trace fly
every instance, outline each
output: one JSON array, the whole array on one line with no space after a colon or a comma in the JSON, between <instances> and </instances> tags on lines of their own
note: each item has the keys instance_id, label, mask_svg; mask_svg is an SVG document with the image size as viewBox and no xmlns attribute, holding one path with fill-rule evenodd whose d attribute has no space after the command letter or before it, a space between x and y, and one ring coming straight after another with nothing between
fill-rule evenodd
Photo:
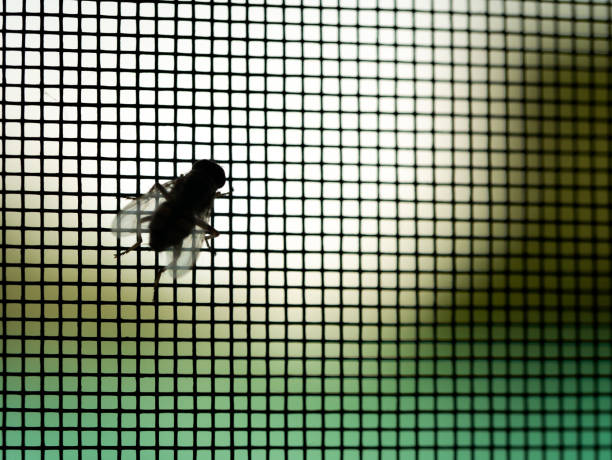
<instances>
[{"instance_id":1,"label":"fly","mask_svg":"<svg viewBox=\"0 0 612 460\"><path fill-rule=\"evenodd\" d=\"M157 269L154 286L154 299L157 298L158 283L163 272L171 269L175 280L189 271L194 267L203 242L210 248L209 239L217 237L220 233L209 224L215 198L224 197L230 194L217 192L226 183L226 175L220 165L211 160L199 160L194 163L190 172L164 184L156 183L148 193L135 198L116 215L111 229L120 239L126 235L136 234L136 242L130 247L116 254L116 258L141 246L143 242L143 233L148 233L148 244L151 249L162 255L165 260L161 267ZM148 229L142 225L148 223Z\"/></svg>"}]
</instances>

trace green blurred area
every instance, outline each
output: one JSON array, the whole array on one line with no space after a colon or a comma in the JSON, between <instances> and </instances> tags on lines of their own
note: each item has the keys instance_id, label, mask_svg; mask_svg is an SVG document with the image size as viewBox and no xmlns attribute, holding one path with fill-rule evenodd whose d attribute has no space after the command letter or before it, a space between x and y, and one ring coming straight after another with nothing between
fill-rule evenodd
<instances>
[{"instance_id":1,"label":"green blurred area","mask_svg":"<svg viewBox=\"0 0 612 460\"><path fill-rule=\"evenodd\" d=\"M610 345L569 344L561 348L568 356L557 356L555 352L536 358L529 350L515 349L516 359L418 359L401 361L402 373L412 377L385 376L379 371L360 377L296 375L287 379L282 362L263 364L260 376L239 368L241 360L213 359L214 375L193 377L195 363L199 374L212 372L203 359L195 361L152 358L106 358L101 364L87 358L63 358L63 363L44 360L44 368L52 373L62 368L64 376L6 377L11 393L4 400L4 425L7 449L23 445L29 447L66 448L79 445L127 449L131 446L189 447L210 448L261 446L325 449L362 447L375 449L398 448L414 454L425 449L464 448L549 450L553 446L584 451L608 449L612 441L611 350ZM235 368L232 376L217 372L225 366ZM80 366L82 376L71 375Z\"/></svg>"}]
</instances>

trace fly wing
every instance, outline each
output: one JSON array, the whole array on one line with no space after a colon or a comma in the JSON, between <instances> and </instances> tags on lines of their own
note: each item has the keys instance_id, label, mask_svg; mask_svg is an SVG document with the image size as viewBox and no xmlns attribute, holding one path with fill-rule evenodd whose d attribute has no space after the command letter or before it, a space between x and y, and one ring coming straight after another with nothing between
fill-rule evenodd
<instances>
[{"instance_id":1,"label":"fly wing","mask_svg":"<svg viewBox=\"0 0 612 460\"><path fill-rule=\"evenodd\" d=\"M162 264L167 270L171 271L174 279L180 278L191 271L195 266L198 258L201 253L207 234L207 232L200 227L196 225L191 232L183 241L177 256L172 248L162 252L160 255ZM211 209L208 209L196 216L203 221L208 223L211 213Z\"/></svg>"},{"instance_id":2,"label":"fly wing","mask_svg":"<svg viewBox=\"0 0 612 460\"><path fill-rule=\"evenodd\" d=\"M157 208L165 199L159 189L155 187L151 191L136 198L129 202L115 217L112 224L111 229L120 240L135 234L144 233L148 226L147 220L143 221L146 217L150 217ZM164 188L170 192L176 180L163 183Z\"/></svg>"},{"instance_id":3,"label":"fly wing","mask_svg":"<svg viewBox=\"0 0 612 460\"><path fill-rule=\"evenodd\" d=\"M193 269L200 254L206 236L204 231L196 226L192 231L183 241L178 256L175 260L174 250L171 248L165 251L160 254L161 264L166 267L166 270L170 271L174 279L181 278Z\"/></svg>"}]
</instances>

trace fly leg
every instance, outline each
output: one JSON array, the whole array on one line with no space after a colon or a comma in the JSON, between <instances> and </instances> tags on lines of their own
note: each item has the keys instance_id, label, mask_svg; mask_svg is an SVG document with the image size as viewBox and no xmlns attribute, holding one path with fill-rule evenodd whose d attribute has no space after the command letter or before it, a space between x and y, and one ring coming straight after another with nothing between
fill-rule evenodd
<instances>
[{"instance_id":1,"label":"fly leg","mask_svg":"<svg viewBox=\"0 0 612 460\"><path fill-rule=\"evenodd\" d=\"M209 239L212 239L220 235L220 232L219 232L207 223L200 219L196 219L196 224L204 230L206 234L205 235L205 242L208 248L212 250L211 245L210 247ZM213 250L212 252L214 256L215 255L215 251Z\"/></svg>"},{"instance_id":2,"label":"fly leg","mask_svg":"<svg viewBox=\"0 0 612 460\"><path fill-rule=\"evenodd\" d=\"M142 243L143 239L142 240L142 235L140 231L138 231L137 234L137 241L129 248L125 250L121 251L117 254L113 257L117 258L139 247ZM139 220L139 223L143 223L147 222L151 220L152 216L147 216Z\"/></svg>"},{"instance_id":3,"label":"fly leg","mask_svg":"<svg viewBox=\"0 0 612 460\"><path fill-rule=\"evenodd\" d=\"M165 189L165 187L158 182L156 182L152 187L150 191L148 192L150 193L155 190L157 190L163 195L166 200L168 200L170 196L169 192Z\"/></svg>"},{"instance_id":4,"label":"fly leg","mask_svg":"<svg viewBox=\"0 0 612 460\"><path fill-rule=\"evenodd\" d=\"M115 258L118 258L123 255L139 247L142 243L142 237L140 233L137 233L137 240L135 244L134 244L129 248L119 252L119 253L114 255Z\"/></svg>"},{"instance_id":5,"label":"fly leg","mask_svg":"<svg viewBox=\"0 0 612 460\"><path fill-rule=\"evenodd\" d=\"M156 273L153 290L154 290L153 295L153 300L156 304L158 300L158 286L160 278L162 274L166 269L165 267L159 267Z\"/></svg>"},{"instance_id":6,"label":"fly leg","mask_svg":"<svg viewBox=\"0 0 612 460\"><path fill-rule=\"evenodd\" d=\"M223 193L219 192L216 192L215 197L216 198L222 198L231 196L231 194L233 190L232 188L232 191Z\"/></svg>"},{"instance_id":7,"label":"fly leg","mask_svg":"<svg viewBox=\"0 0 612 460\"><path fill-rule=\"evenodd\" d=\"M154 285L154 290L153 299L156 303L158 299L158 286L161 275L166 271L167 267L161 267L157 269ZM173 247L173 259L169 266L175 266L181 252L181 246L179 245Z\"/></svg>"},{"instance_id":8,"label":"fly leg","mask_svg":"<svg viewBox=\"0 0 612 460\"><path fill-rule=\"evenodd\" d=\"M121 194L119 195L123 198L130 199L138 199L146 195L147 195L156 190L160 192L164 197L164 198L168 199L169 195L169 194L165 187L158 182L156 182L146 194L140 195L125 194Z\"/></svg>"}]
</instances>

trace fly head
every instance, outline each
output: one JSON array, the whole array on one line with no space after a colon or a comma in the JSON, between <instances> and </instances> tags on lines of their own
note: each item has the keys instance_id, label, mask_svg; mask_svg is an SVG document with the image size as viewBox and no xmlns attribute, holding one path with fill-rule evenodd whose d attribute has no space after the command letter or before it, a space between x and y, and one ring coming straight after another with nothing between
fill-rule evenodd
<instances>
[{"instance_id":1,"label":"fly head","mask_svg":"<svg viewBox=\"0 0 612 460\"><path fill-rule=\"evenodd\" d=\"M211 160L199 160L194 163L193 167L193 171L197 173L198 175L207 179L214 185L215 189L218 189L224 186L226 180L226 176L224 171L220 165L215 162Z\"/></svg>"}]
</instances>

